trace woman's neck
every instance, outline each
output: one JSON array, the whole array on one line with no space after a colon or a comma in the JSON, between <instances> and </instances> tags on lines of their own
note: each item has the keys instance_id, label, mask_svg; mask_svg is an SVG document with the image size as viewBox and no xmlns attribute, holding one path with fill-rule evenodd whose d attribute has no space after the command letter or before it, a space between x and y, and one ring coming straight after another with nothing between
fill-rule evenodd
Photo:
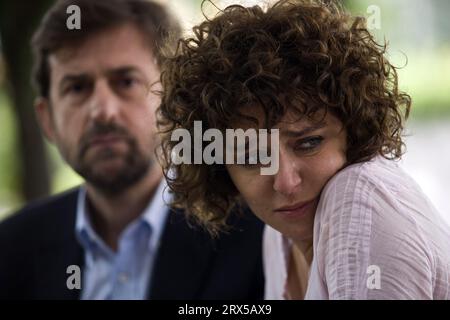
<instances>
[{"instance_id":1,"label":"woman's neck","mask_svg":"<svg viewBox=\"0 0 450 320\"><path fill-rule=\"evenodd\" d=\"M293 240L293 244L299 252L300 253L301 253L305 260L308 266L310 267L312 262L313 256L313 240L311 236L311 239L304 239L300 240L292 239Z\"/></svg>"}]
</instances>

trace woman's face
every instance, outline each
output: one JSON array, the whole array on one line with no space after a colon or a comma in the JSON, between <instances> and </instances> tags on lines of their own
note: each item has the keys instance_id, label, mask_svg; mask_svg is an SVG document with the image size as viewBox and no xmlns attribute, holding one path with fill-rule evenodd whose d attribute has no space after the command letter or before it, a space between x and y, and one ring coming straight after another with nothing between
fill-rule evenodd
<instances>
[{"instance_id":1,"label":"woman's face","mask_svg":"<svg viewBox=\"0 0 450 320\"><path fill-rule=\"evenodd\" d=\"M346 132L339 120L329 113L323 118L323 114L317 115L317 119L324 119L320 124L306 119L297 120L292 114L288 113L274 129L279 129L279 169L275 175L260 175L260 166L250 165L227 165L227 169L236 187L253 212L262 220L285 235L297 241L305 241L312 237L314 218L320 195L325 185L346 163ZM247 130L250 126L240 122L237 126ZM259 113L255 110L251 110L251 116ZM258 117L261 123L262 113Z\"/></svg>"}]
</instances>

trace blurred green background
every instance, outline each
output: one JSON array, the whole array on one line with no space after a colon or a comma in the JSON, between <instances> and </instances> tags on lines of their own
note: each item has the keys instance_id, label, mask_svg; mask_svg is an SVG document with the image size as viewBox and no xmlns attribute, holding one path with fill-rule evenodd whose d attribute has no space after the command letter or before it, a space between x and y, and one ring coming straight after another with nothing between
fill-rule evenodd
<instances>
[{"instance_id":1,"label":"blurred green background","mask_svg":"<svg viewBox=\"0 0 450 320\"><path fill-rule=\"evenodd\" d=\"M408 151L401 164L421 185L440 211L450 217L450 165L450 4L449 0L348 0L344 3L353 13L364 16L376 26L372 30L379 40L387 39L389 43L389 57L394 64L403 67L399 72L401 89L408 92L413 98L412 116L408 128ZM29 84L30 54L28 45L30 36L42 14L54 2L51 0L0 0L0 220L28 201L65 190L82 182L80 178L62 162L57 151L43 139L36 124L32 107L33 92ZM160 0L169 6L175 15L179 17L185 30L189 32L190 27L203 19L201 13L201 0ZM215 4L222 8L230 4L266 4L274 1L242 1L216 0ZM213 14L211 5L206 4L204 9Z\"/></svg>"}]
</instances>

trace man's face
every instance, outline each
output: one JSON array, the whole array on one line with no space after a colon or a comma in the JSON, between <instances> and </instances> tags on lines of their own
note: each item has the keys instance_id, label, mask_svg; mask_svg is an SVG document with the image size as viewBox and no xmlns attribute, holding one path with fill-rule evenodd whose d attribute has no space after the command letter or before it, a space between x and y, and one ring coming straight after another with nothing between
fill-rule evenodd
<instances>
[{"instance_id":1,"label":"man's face","mask_svg":"<svg viewBox=\"0 0 450 320\"><path fill-rule=\"evenodd\" d=\"M49 62L51 73L49 101L41 102L37 107L39 117L48 137L54 142L69 165L90 183L106 192L117 193L135 183L145 176L154 161L154 152L156 141L155 111L159 104L159 97L151 90L160 90L159 81L159 70L151 51L146 44L143 36L133 25L125 25L93 34L79 46L64 48L49 56Z\"/></svg>"}]
</instances>

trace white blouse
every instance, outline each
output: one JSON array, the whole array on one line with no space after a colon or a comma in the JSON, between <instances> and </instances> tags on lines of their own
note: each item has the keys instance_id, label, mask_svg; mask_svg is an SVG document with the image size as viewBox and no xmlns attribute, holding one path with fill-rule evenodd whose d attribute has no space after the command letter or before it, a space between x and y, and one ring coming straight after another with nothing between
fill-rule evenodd
<instances>
[{"instance_id":1,"label":"white blouse","mask_svg":"<svg viewBox=\"0 0 450 320\"><path fill-rule=\"evenodd\" d=\"M434 207L413 179L406 174L395 162L377 156L370 161L349 166L338 173L329 181L322 192L314 221L313 256L305 299L450 299L450 227ZM291 241L267 225L264 236L264 264L266 280L265 299L284 299L286 295L287 270Z\"/></svg>"}]
</instances>

